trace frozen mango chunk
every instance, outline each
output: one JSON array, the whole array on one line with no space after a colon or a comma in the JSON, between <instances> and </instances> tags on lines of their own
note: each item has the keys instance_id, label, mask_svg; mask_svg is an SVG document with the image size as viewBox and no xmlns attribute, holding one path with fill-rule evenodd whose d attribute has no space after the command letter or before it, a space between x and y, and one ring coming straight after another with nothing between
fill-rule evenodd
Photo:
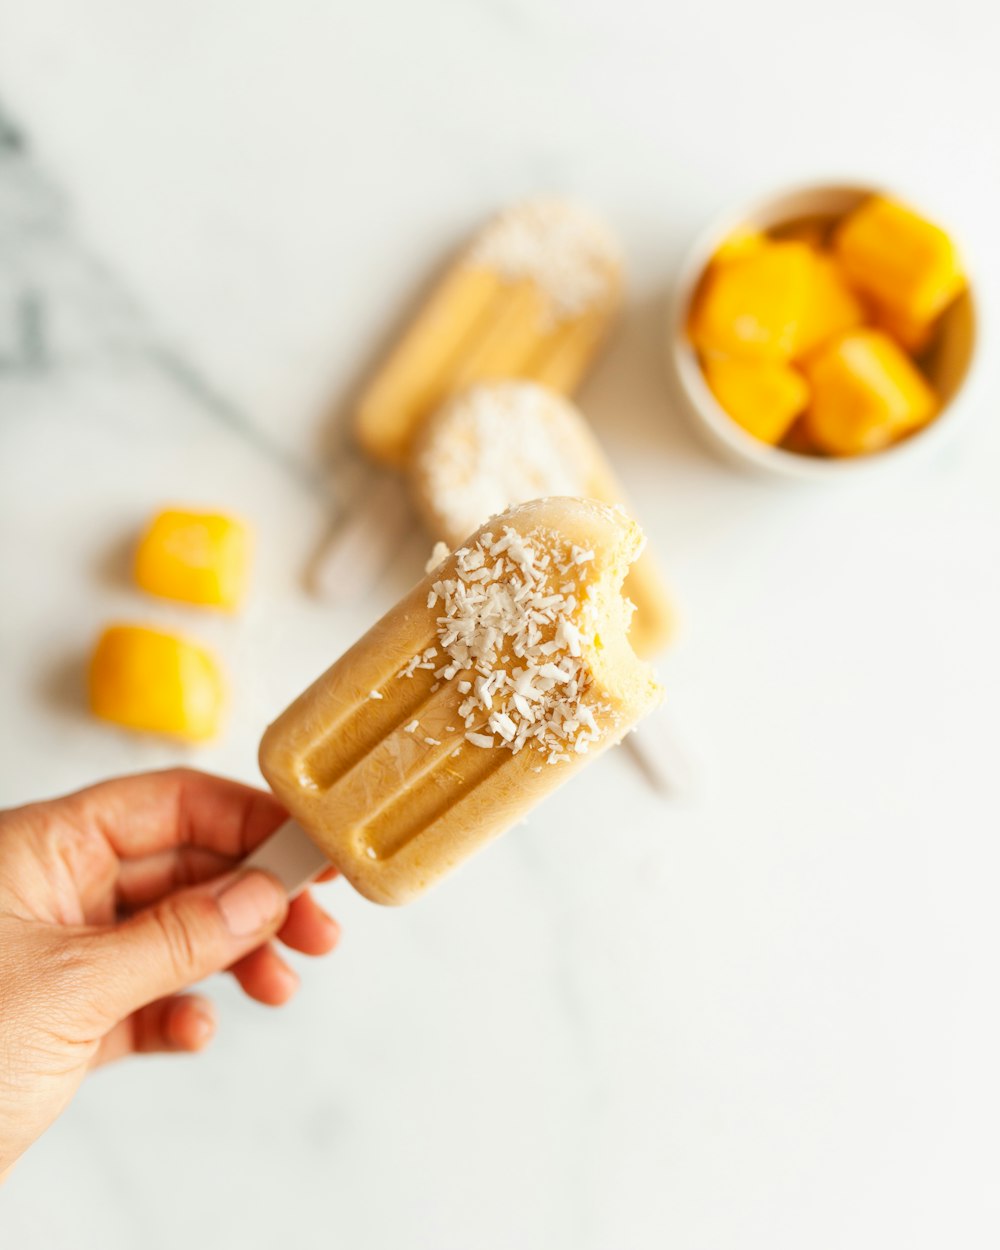
<instances>
[{"instance_id":1,"label":"frozen mango chunk","mask_svg":"<svg viewBox=\"0 0 1000 1250\"><path fill-rule=\"evenodd\" d=\"M118 624L106 628L98 640L89 666L89 694L91 710L99 717L134 730L163 734L199 742L215 736L220 726L224 688L220 671L212 655L200 646L175 635L140 625Z\"/></svg>"},{"instance_id":2,"label":"frozen mango chunk","mask_svg":"<svg viewBox=\"0 0 1000 1250\"><path fill-rule=\"evenodd\" d=\"M243 600L248 582L250 558L250 536L247 526L236 518L218 513L168 509L155 515L140 540L135 559L135 579L139 587L152 594L199 605L235 610Z\"/></svg>"},{"instance_id":3,"label":"frozen mango chunk","mask_svg":"<svg viewBox=\"0 0 1000 1250\"><path fill-rule=\"evenodd\" d=\"M811 271L803 314L796 333L793 354L797 359L803 357L835 337L864 323L866 316L866 309L847 284L836 261L828 254L818 251L812 251Z\"/></svg>"},{"instance_id":4,"label":"frozen mango chunk","mask_svg":"<svg viewBox=\"0 0 1000 1250\"><path fill-rule=\"evenodd\" d=\"M716 354L755 360L784 360L792 355L804 313L812 272L813 254L806 245L796 242L767 242L749 254L711 266L695 301L689 325L689 334L696 347L706 355Z\"/></svg>"},{"instance_id":5,"label":"frozen mango chunk","mask_svg":"<svg viewBox=\"0 0 1000 1250\"><path fill-rule=\"evenodd\" d=\"M712 264L726 263L752 254L761 250L767 242L767 238L764 234L749 226L743 226L733 231L716 250L712 257Z\"/></svg>"},{"instance_id":6,"label":"frozen mango chunk","mask_svg":"<svg viewBox=\"0 0 1000 1250\"><path fill-rule=\"evenodd\" d=\"M708 357L704 364L706 381L721 406L745 431L764 442L774 445L781 441L797 417L806 406L809 396L807 382L797 370L782 363L757 363L722 357Z\"/></svg>"},{"instance_id":7,"label":"frozen mango chunk","mask_svg":"<svg viewBox=\"0 0 1000 1250\"><path fill-rule=\"evenodd\" d=\"M845 456L877 451L928 422L934 416L937 401L934 391L896 343L880 330L864 329L849 332L810 358L803 367L812 391L806 418L808 431L815 443L827 454Z\"/></svg>"},{"instance_id":8,"label":"frozen mango chunk","mask_svg":"<svg viewBox=\"0 0 1000 1250\"><path fill-rule=\"evenodd\" d=\"M901 203L883 196L873 196L846 217L835 234L835 248L853 284L881 305L919 323L930 323L966 285L956 248L946 233Z\"/></svg>"}]
</instances>

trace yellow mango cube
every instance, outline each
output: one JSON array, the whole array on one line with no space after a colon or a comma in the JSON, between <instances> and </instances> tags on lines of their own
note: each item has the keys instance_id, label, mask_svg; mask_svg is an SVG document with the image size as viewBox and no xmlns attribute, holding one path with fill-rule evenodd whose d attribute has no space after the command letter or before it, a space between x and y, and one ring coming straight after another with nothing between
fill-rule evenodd
<instances>
[{"instance_id":1,"label":"yellow mango cube","mask_svg":"<svg viewBox=\"0 0 1000 1250\"><path fill-rule=\"evenodd\" d=\"M222 715L224 688L221 673L210 652L183 638L145 626L122 624L107 627L98 640L89 665L89 695L91 709L96 716L135 730L167 735L198 742L216 736Z\"/></svg>"},{"instance_id":2,"label":"yellow mango cube","mask_svg":"<svg viewBox=\"0 0 1000 1250\"><path fill-rule=\"evenodd\" d=\"M797 417L806 406L809 396L806 380L793 367L780 363L753 363L725 357L707 357L704 363L704 373L709 386L719 403L732 419L750 434L766 443L776 444L782 440Z\"/></svg>"},{"instance_id":3,"label":"yellow mango cube","mask_svg":"<svg viewBox=\"0 0 1000 1250\"><path fill-rule=\"evenodd\" d=\"M690 339L702 353L737 357L752 360L786 360L792 355L808 295L813 256L810 248L800 242L767 242L750 253L711 267L695 300L689 326Z\"/></svg>"},{"instance_id":4,"label":"yellow mango cube","mask_svg":"<svg viewBox=\"0 0 1000 1250\"><path fill-rule=\"evenodd\" d=\"M185 602L233 611L240 605L247 589L250 559L250 535L246 525L234 517L216 513L169 509L154 515L141 539L135 556L135 580L140 588L152 594Z\"/></svg>"},{"instance_id":5,"label":"yellow mango cube","mask_svg":"<svg viewBox=\"0 0 1000 1250\"><path fill-rule=\"evenodd\" d=\"M810 358L803 367L812 391L806 418L808 432L819 448L831 455L846 456L877 451L930 421L938 404L934 391L896 343L880 330L863 329L850 332Z\"/></svg>"},{"instance_id":6,"label":"yellow mango cube","mask_svg":"<svg viewBox=\"0 0 1000 1250\"><path fill-rule=\"evenodd\" d=\"M802 319L797 330L793 354L796 359L804 357L835 337L864 323L866 316L865 308L846 282L835 260L827 253L813 250L811 274Z\"/></svg>"},{"instance_id":7,"label":"yellow mango cube","mask_svg":"<svg viewBox=\"0 0 1000 1250\"><path fill-rule=\"evenodd\" d=\"M712 258L712 264L726 263L752 254L761 250L767 242L766 235L748 226L743 226L732 232L715 251Z\"/></svg>"},{"instance_id":8,"label":"yellow mango cube","mask_svg":"<svg viewBox=\"0 0 1000 1250\"><path fill-rule=\"evenodd\" d=\"M916 322L925 324L933 321L964 287L965 280L955 246L944 231L899 202L880 196L870 198L845 218L835 234L835 248L852 283L880 305Z\"/></svg>"}]
</instances>

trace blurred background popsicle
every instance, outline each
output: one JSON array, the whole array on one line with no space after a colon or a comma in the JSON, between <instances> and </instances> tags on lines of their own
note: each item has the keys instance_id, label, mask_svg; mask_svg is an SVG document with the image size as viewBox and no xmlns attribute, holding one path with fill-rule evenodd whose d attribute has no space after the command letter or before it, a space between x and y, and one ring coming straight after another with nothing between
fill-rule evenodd
<instances>
[{"instance_id":1,"label":"blurred background popsicle","mask_svg":"<svg viewBox=\"0 0 1000 1250\"><path fill-rule=\"evenodd\" d=\"M535 198L507 207L484 225L441 279L364 390L353 418L358 443L376 463L406 471L412 447L424 420L453 394L483 380L531 379L567 395L579 385L608 334L622 301L623 275L618 245L604 224L581 204L554 198ZM377 478L363 483L312 564L308 578L315 593L331 602L357 600L369 591L396 548L408 517L397 481Z\"/></svg>"},{"instance_id":2,"label":"blurred background popsicle","mask_svg":"<svg viewBox=\"0 0 1000 1250\"><path fill-rule=\"evenodd\" d=\"M567 395L577 387L605 338L622 298L622 270L616 243L603 224L581 205L557 199L536 199L513 205L488 223L443 278L364 391L355 414L358 441L375 460L402 467L421 421L453 392L478 381L505 378L531 378Z\"/></svg>"}]
</instances>

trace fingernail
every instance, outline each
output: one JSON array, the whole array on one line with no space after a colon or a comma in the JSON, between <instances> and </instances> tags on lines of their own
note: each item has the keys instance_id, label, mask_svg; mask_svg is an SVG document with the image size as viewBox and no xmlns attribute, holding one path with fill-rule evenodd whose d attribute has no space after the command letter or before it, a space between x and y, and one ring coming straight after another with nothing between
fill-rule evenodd
<instances>
[{"instance_id":1,"label":"fingernail","mask_svg":"<svg viewBox=\"0 0 1000 1250\"><path fill-rule=\"evenodd\" d=\"M258 932L283 914L287 905L287 900L281 888L275 880L263 872L254 870L242 874L224 888L218 896L218 904L226 926L233 936L245 937Z\"/></svg>"},{"instance_id":2,"label":"fingernail","mask_svg":"<svg viewBox=\"0 0 1000 1250\"><path fill-rule=\"evenodd\" d=\"M285 968L281 974L281 979L284 983L289 995L293 994L301 985L301 979L295 971L289 968Z\"/></svg>"},{"instance_id":3,"label":"fingernail","mask_svg":"<svg viewBox=\"0 0 1000 1250\"><path fill-rule=\"evenodd\" d=\"M213 1012L207 1008L199 1008L193 1013L190 1026L191 1038L195 1049L201 1049L212 1039L216 1030L216 1020Z\"/></svg>"}]
</instances>

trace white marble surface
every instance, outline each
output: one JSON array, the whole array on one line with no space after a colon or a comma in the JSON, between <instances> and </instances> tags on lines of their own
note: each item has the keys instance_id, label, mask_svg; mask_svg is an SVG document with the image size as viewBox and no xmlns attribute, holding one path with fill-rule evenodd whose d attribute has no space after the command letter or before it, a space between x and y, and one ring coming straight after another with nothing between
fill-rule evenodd
<instances>
[{"instance_id":1,"label":"white marble surface","mask_svg":"<svg viewBox=\"0 0 1000 1250\"><path fill-rule=\"evenodd\" d=\"M79 662L100 623L119 613L181 622L225 649L239 681L230 733L198 763L249 778L262 724L415 576L423 543L408 542L368 603L336 614L307 598L300 578L333 506L318 482L351 388L444 252L486 211L527 190L570 190L594 202L618 228L631 261L634 296L621 333L583 398L659 545L683 609L683 636L662 666L677 721L698 767L696 792L671 806L642 789L624 755L608 759L419 905L389 913L327 886L346 933L340 953L308 971L297 1003L272 1014L218 983L223 1028L211 1053L196 1061L148 1060L100 1074L0 1192L0 1244L13 1250L301 1245L442 1250L704 1250L996 1246L1000 1149L996 754L1000 669L1000 431L996 340L986 334L970 429L946 453L899 476L826 489L752 481L717 463L689 434L662 383L658 337L664 295L687 238L717 207L766 187L816 175L855 174L906 189L963 236L984 298L1000 290L997 9L984 1L848 0L813 11L789 0L660 5L630 0L371 0L358 6L320 0L0 0L0 110L23 130L26 153L0 148L0 801L11 803L183 755L99 728L79 708ZM122 547L150 507L175 499L240 508L261 535L254 601L244 620L229 624L139 601L122 576Z\"/></svg>"}]
</instances>

